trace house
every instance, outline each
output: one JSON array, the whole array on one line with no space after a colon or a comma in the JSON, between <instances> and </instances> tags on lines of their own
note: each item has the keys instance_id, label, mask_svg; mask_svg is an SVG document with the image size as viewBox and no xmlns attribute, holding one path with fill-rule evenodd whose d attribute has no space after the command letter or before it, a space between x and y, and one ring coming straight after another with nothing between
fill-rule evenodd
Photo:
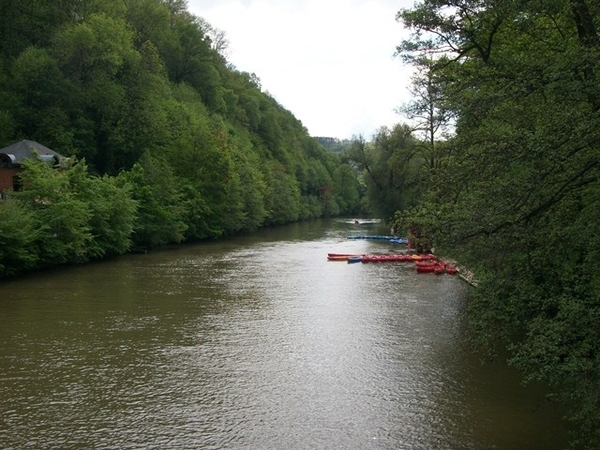
<instances>
[{"instance_id":1,"label":"house","mask_svg":"<svg viewBox=\"0 0 600 450\"><path fill-rule=\"evenodd\" d=\"M57 166L65 157L39 143L31 140L22 140L7 147L0 149L0 198L4 197L7 191L13 190L16 191L20 190L21 186L20 180L18 175L23 169L23 163L27 160L34 160L39 157L48 164L52 166Z\"/></svg>"}]
</instances>

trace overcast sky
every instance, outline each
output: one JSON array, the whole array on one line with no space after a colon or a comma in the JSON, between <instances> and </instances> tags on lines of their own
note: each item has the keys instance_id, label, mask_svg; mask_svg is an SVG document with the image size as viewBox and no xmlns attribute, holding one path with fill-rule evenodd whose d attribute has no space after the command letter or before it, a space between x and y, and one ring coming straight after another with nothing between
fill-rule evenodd
<instances>
[{"instance_id":1,"label":"overcast sky","mask_svg":"<svg viewBox=\"0 0 600 450\"><path fill-rule=\"evenodd\" d=\"M260 79L263 91L267 92L302 122L312 136L336 137L342 139L360 135L369 140L379 127L404 122L403 118L394 111L410 98L407 90L411 70L393 56L396 47L408 34L394 18L399 9L412 7L414 0L188 0L188 10L195 15L202 17L214 27L224 31L229 42L228 60L239 70L255 74Z\"/></svg>"}]
</instances>

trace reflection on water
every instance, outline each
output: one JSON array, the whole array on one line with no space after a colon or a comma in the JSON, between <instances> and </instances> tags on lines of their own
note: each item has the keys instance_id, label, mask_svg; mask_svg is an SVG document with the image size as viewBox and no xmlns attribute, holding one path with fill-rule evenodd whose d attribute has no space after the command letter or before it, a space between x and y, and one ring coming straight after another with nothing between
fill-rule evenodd
<instances>
[{"instance_id":1,"label":"reflection on water","mask_svg":"<svg viewBox=\"0 0 600 450\"><path fill-rule=\"evenodd\" d=\"M520 387L514 374L502 366L481 367L465 348L463 312L470 288L455 277L417 274L407 263L350 264L325 261L327 251L364 253L399 251L385 242L346 239L346 235L375 230L373 224L354 225L352 221L335 220L295 224L245 237L120 258L113 261L28 277L0 285L0 440L5 448L209 448L443 449L558 449L564 440L556 412L539 402L538 392Z\"/></svg>"}]
</instances>

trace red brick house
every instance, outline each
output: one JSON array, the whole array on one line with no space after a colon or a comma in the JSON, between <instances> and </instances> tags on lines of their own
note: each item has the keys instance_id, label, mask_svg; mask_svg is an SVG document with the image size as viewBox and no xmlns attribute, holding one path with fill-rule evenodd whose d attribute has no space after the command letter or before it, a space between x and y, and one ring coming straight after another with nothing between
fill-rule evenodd
<instances>
[{"instance_id":1,"label":"red brick house","mask_svg":"<svg viewBox=\"0 0 600 450\"><path fill-rule=\"evenodd\" d=\"M50 165L55 166L59 164L64 157L41 144L34 141L26 140L22 140L7 147L0 149L0 198L4 197L7 191L16 191L20 189L20 181L18 175L23 169L23 164L25 160L32 160L38 157Z\"/></svg>"}]
</instances>

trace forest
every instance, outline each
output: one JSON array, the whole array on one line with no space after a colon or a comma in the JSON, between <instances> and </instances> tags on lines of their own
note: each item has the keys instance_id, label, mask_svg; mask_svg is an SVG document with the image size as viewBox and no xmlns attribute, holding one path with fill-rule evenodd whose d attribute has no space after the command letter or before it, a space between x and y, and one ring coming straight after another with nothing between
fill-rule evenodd
<instances>
[{"instance_id":1,"label":"forest","mask_svg":"<svg viewBox=\"0 0 600 450\"><path fill-rule=\"evenodd\" d=\"M600 2L588 0L499 1L495 0L424 0L398 12L397 20L410 30L411 36L397 45L396 55L413 66L412 101L401 108L411 123L412 135L402 128L381 133L373 143L355 142L350 151L373 176L368 185L382 193L379 211L392 215L396 230L414 229L434 246L436 253L453 258L472 270L478 282L467 310L474 343L484 360L501 356L523 373L525 382L541 381L551 387L547 400L566 407L565 416L572 428L572 448L600 449L600 234L600 35ZM393 143L416 136L416 146L404 146ZM393 213L383 205L397 205Z\"/></svg>"},{"instance_id":2,"label":"forest","mask_svg":"<svg viewBox=\"0 0 600 450\"><path fill-rule=\"evenodd\" d=\"M596 263L600 258L600 97L600 3L590 0L421 0L397 13L397 21L412 33L404 42L390 43L397 56L414 68L410 103L398 106L406 122L351 141L311 137L299 121L262 89L257 75L237 71L226 59L224 34L187 10L185 0L63 0L52 2L0 0L0 143L2 147L22 139L32 139L74 159L63 171L32 162L23 174L23 189L0 202L0 277L37 268L86 261L172 243L215 238L305 219L367 212L388 221L401 236L410 229L444 258L452 258L473 272L477 283L466 310L474 348L484 360L501 357L523 374L524 383L543 382L551 390L546 400L563 408L572 430L572 448L600 449L600 272Z\"/></svg>"},{"instance_id":3,"label":"forest","mask_svg":"<svg viewBox=\"0 0 600 450\"><path fill-rule=\"evenodd\" d=\"M361 209L361 188L355 169L308 134L301 122L260 87L260 79L254 74L237 71L226 59L226 34L188 12L185 0L100 0L22 1L0 0L0 149L23 139L36 141L70 159L68 164L57 171L41 163L30 163L21 176L22 191L9 193L0 203L0 277L63 264L79 263L132 251L143 251L163 245L222 237L267 226L320 217L358 214Z\"/></svg>"}]
</instances>

